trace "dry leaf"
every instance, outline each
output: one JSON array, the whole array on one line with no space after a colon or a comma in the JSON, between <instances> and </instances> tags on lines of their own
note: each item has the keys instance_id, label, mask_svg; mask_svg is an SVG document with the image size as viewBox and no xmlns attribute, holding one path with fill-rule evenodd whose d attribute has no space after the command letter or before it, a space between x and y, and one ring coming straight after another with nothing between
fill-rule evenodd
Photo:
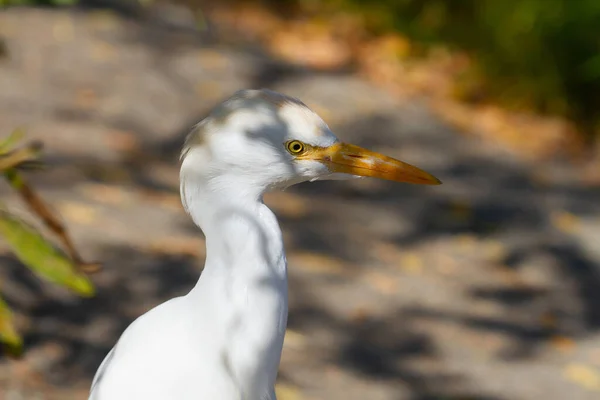
<instances>
[{"instance_id":1,"label":"dry leaf","mask_svg":"<svg viewBox=\"0 0 600 400\"><path fill-rule=\"evenodd\" d=\"M564 372L565 378L589 390L600 391L600 375L597 369L587 365L581 364L571 363L565 367Z\"/></svg>"}]
</instances>

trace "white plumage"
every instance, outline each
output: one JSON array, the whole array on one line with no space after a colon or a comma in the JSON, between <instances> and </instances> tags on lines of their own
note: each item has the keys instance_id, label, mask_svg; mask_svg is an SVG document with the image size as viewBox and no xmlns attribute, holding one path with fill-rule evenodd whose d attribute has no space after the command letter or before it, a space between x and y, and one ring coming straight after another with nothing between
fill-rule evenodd
<instances>
[{"instance_id":1,"label":"white plumage","mask_svg":"<svg viewBox=\"0 0 600 400\"><path fill-rule=\"evenodd\" d=\"M205 234L207 251L205 267L196 285L187 295L169 300L136 319L125 331L99 368L94 378L89 400L275 400L274 387L282 349L288 314L287 268L281 232L275 216L261 199L265 192L305 181L368 176L404 182L431 184L440 183L436 178L410 165L352 145L341 143L322 120L299 100L269 90L247 90L239 92L213 110L189 135L183 148L180 180L182 201L187 212Z\"/></svg>"}]
</instances>

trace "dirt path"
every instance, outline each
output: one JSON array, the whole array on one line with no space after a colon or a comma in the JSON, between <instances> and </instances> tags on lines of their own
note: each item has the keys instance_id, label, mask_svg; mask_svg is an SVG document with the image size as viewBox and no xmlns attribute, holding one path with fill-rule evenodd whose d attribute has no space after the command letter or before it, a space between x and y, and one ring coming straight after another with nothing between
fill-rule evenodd
<instances>
[{"instance_id":1,"label":"dirt path","mask_svg":"<svg viewBox=\"0 0 600 400\"><path fill-rule=\"evenodd\" d=\"M600 390L600 190L578 183L576 172L555 164L528 165L493 147L457 134L443 124L422 103L401 103L349 73L318 73L273 60L258 51L166 32L104 13L14 9L0 13L0 34L7 38L9 57L0 62L0 131L24 125L31 136L46 141L51 170L31 178L61 212L87 257L104 261L104 270L93 277L100 291L95 299L79 300L24 273L6 252L1 258L0 280L3 294L17 309L19 325L26 336L28 351L22 361L0 360L0 399L83 399L99 363L131 319L160 302L189 290L202 268L203 238L181 210L178 193L177 153L184 134L215 102L243 87L268 87L300 97L321 114L340 137L375 150L382 150L430 170L445 182L442 187L428 188L397 185L375 181L313 183L269 196L268 201L280 217L289 254L291 287L291 314L279 386L280 399L460 400L596 400ZM14 205L14 198L5 187L1 197Z\"/></svg>"}]
</instances>

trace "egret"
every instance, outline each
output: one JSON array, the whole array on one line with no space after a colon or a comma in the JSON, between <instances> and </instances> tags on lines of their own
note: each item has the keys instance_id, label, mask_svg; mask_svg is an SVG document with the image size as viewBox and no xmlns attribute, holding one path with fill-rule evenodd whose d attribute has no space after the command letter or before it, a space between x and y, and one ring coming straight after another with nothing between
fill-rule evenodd
<instances>
[{"instance_id":1,"label":"egret","mask_svg":"<svg viewBox=\"0 0 600 400\"><path fill-rule=\"evenodd\" d=\"M269 90L240 90L212 110L210 114L193 128L185 141L181 155L180 193L183 206L196 225L204 232L206 239L206 259L204 268L196 284L188 294L166 301L141 316L131 323L101 364L94 377L89 400L276 400L274 387L281 356L288 315L287 265L281 232L275 215L263 202L263 193L307 181L370 177L417 184L441 184L439 180L430 174L409 164L338 140L323 120L300 100Z\"/></svg>"}]
</instances>

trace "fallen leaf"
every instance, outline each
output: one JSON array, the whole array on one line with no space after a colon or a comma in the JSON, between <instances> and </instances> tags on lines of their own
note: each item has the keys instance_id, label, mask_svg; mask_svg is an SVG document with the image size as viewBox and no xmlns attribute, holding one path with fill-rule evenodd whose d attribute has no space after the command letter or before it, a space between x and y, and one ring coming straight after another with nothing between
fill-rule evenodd
<instances>
[{"instance_id":1,"label":"fallen leaf","mask_svg":"<svg viewBox=\"0 0 600 400\"><path fill-rule=\"evenodd\" d=\"M600 375L597 369L590 366L581 364L571 363L565 367L564 374L565 378L587 389L596 391L600 390Z\"/></svg>"}]
</instances>

